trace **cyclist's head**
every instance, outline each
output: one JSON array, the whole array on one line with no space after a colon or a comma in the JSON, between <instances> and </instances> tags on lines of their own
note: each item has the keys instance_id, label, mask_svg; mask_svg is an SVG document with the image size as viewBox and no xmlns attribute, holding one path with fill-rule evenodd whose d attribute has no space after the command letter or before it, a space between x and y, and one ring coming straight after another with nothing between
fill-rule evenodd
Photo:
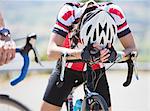
<instances>
[{"instance_id":1,"label":"cyclist's head","mask_svg":"<svg viewBox=\"0 0 150 111\"><path fill-rule=\"evenodd\" d=\"M89 43L94 43L96 42L102 44L105 48L108 43L113 43L114 39L116 38L117 32L117 27L114 20L111 15L107 12L103 10L96 9L94 10L89 12L84 15L81 21L80 26L80 39L84 42L82 43L86 46Z\"/></svg>"}]
</instances>

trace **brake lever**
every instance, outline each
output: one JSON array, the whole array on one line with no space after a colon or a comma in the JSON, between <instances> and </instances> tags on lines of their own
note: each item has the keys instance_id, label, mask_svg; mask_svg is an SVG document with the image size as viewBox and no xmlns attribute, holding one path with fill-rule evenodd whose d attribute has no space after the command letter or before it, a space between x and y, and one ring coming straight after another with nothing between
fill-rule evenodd
<instances>
[{"instance_id":1,"label":"brake lever","mask_svg":"<svg viewBox=\"0 0 150 111\"><path fill-rule=\"evenodd\" d=\"M129 86L132 80L133 70L135 71L135 75L137 80L139 80L138 74L137 71L136 61L135 61L137 57L137 53L138 52L135 51L131 52L131 54L129 60L126 61L128 66L128 73L126 81L123 83L124 88L125 87Z\"/></svg>"},{"instance_id":2,"label":"brake lever","mask_svg":"<svg viewBox=\"0 0 150 111\"><path fill-rule=\"evenodd\" d=\"M35 56L35 59L34 59L36 63L40 64L40 66L43 66L43 64L42 64L37 50L36 47L33 47L33 51Z\"/></svg>"},{"instance_id":3,"label":"brake lever","mask_svg":"<svg viewBox=\"0 0 150 111\"><path fill-rule=\"evenodd\" d=\"M37 36L35 33L31 33L33 34L28 35L27 42L28 46L27 47L31 46L30 47L30 50L29 49L28 54L31 49L32 51L33 50L35 58L34 57L35 62L41 65L42 66L43 66L39 58L39 55L37 50L35 46L36 42ZM26 47L26 49L27 49L27 48Z\"/></svg>"},{"instance_id":4,"label":"brake lever","mask_svg":"<svg viewBox=\"0 0 150 111\"><path fill-rule=\"evenodd\" d=\"M136 62L138 54L136 51L134 51L131 53L132 57L131 58L133 62L134 66L134 70L136 79L139 80L138 72L137 67L137 62Z\"/></svg>"},{"instance_id":5,"label":"brake lever","mask_svg":"<svg viewBox=\"0 0 150 111\"><path fill-rule=\"evenodd\" d=\"M129 86L132 80L133 70L134 65L132 60L130 59L126 61L127 63L128 68L128 72L126 80L123 84L124 88L125 87Z\"/></svg>"}]
</instances>

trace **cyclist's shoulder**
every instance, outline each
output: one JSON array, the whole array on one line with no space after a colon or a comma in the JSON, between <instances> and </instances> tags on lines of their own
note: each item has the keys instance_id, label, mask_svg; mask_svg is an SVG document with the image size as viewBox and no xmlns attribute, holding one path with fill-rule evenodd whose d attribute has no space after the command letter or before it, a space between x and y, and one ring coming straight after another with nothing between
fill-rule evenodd
<instances>
[{"instance_id":1,"label":"cyclist's shoulder","mask_svg":"<svg viewBox=\"0 0 150 111\"><path fill-rule=\"evenodd\" d=\"M120 14L124 15L123 9L118 5L114 3L110 2L106 4L108 5L106 6L110 12L114 12L114 14L118 13L122 13Z\"/></svg>"},{"instance_id":2,"label":"cyclist's shoulder","mask_svg":"<svg viewBox=\"0 0 150 111\"><path fill-rule=\"evenodd\" d=\"M64 4L63 5L60 10L59 13L59 15L57 16L59 19L63 18L63 20L72 22L78 17L81 15L82 8L80 7L82 7L80 3L76 2L68 2Z\"/></svg>"},{"instance_id":3,"label":"cyclist's shoulder","mask_svg":"<svg viewBox=\"0 0 150 111\"><path fill-rule=\"evenodd\" d=\"M114 17L115 21L125 20L124 19L126 18L123 10L120 6L114 3L110 2L106 2L98 4L101 5L99 6L103 8L102 9L107 11Z\"/></svg>"}]
</instances>

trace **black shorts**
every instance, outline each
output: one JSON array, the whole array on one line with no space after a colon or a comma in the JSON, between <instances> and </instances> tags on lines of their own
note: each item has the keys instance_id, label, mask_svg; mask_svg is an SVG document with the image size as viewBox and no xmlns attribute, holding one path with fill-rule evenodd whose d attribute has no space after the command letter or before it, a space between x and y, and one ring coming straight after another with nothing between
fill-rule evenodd
<instances>
[{"instance_id":1,"label":"black shorts","mask_svg":"<svg viewBox=\"0 0 150 111\"><path fill-rule=\"evenodd\" d=\"M74 86L76 86L77 83L79 85L83 83L85 78L84 77L85 73L83 72L76 71L69 69L66 68L65 70L64 83L62 86L63 87L59 87L55 84L57 84L59 78L58 74L56 74L55 70L50 76L49 82L43 99L44 101L57 106L61 107L63 103L66 99ZM102 96L103 96L107 103L109 107L111 106L110 97L109 88L108 83L106 78L106 74L104 74L100 79L97 86L96 91L98 93ZM102 69L100 70L97 70L95 71L98 76L101 70L102 71ZM78 81L78 83L75 82Z\"/></svg>"}]
</instances>

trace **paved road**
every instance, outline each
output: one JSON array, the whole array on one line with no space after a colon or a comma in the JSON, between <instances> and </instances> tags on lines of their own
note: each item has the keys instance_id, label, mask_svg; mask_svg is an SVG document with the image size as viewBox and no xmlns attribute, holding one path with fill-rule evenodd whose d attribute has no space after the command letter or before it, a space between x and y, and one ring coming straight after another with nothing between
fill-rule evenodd
<instances>
[{"instance_id":1,"label":"paved road","mask_svg":"<svg viewBox=\"0 0 150 111\"><path fill-rule=\"evenodd\" d=\"M150 111L150 76L149 72L139 72L140 74L140 80L138 81L135 80L135 76L132 83L129 87L125 88L122 85L125 79L125 72L108 72L108 79L110 86L112 101L113 111ZM12 87L5 83L1 83L0 86L0 93L4 93L8 94L27 105L28 106L34 111L39 111L41 102L42 102L42 97L48 81L48 75L44 75L38 76L40 75L33 74L21 83L18 85L14 87ZM83 96L82 86L76 90L76 91L74 95L77 98L82 98ZM61 111L65 111L64 109Z\"/></svg>"}]
</instances>

